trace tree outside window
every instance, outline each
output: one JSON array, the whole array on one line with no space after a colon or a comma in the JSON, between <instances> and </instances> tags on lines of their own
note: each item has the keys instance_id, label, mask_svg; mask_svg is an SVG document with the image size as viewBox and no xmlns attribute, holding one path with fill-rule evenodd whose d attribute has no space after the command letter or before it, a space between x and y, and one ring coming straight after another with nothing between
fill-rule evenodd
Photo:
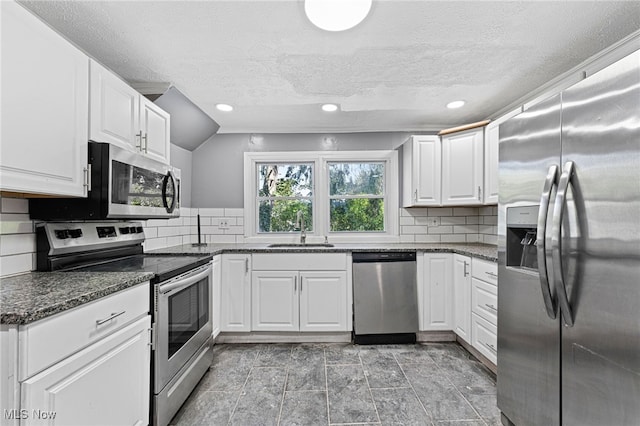
<instances>
[{"instance_id":1,"label":"tree outside window","mask_svg":"<svg viewBox=\"0 0 640 426\"><path fill-rule=\"evenodd\" d=\"M383 162L329 162L328 166L329 170L329 219L331 232L385 232L384 208L385 188L384 178L385 174Z\"/></svg>"},{"instance_id":2,"label":"tree outside window","mask_svg":"<svg viewBox=\"0 0 640 426\"><path fill-rule=\"evenodd\" d=\"M296 164L285 164L275 163L271 164L257 163L257 185L258 233L280 233L293 232L301 230L296 220L298 211L302 211L305 229L309 231L313 231L313 168L311 164L300 163Z\"/></svg>"}]
</instances>

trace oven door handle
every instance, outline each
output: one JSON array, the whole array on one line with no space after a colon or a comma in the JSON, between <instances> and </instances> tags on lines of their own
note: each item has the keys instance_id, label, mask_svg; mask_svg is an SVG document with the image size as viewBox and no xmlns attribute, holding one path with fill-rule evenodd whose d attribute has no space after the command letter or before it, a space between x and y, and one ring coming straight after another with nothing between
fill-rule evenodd
<instances>
[{"instance_id":1,"label":"oven door handle","mask_svg":"<svg viewBox=\"0 0 640 426\"><path fill-rule=\"evenodd\" d=\"M210 266L207 266L203 271L191 276L183 278L180 278L173 282L168 283L163 285L160 285L158 289L161 294L165 294L175 290L180 290L185 288L197 282L210 275Z\"/></svg>"}]
</instances>

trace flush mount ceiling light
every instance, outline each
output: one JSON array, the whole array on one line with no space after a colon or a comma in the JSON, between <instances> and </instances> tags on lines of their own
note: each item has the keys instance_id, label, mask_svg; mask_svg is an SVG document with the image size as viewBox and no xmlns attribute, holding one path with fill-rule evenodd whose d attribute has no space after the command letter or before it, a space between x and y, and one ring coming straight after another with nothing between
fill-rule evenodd
<instances>
[{"instance_id":1,"label":"flush mount ceiling light","mask_svg":"<svg viewBox=\"0 0 640 426\"><path fill-rule=\"evenodd\" d=\"M337 111L338 107L336 104L323 104L321 108L322 108L323 111L328 112L333 112Z\"/></svg>"},{"instance_id":2,"label":"flush mount ceiling light","mask_svg":"<svg viewBox=\"0 0 640 426\"><path fill-rule=\"evenodd\" d=\"M230 105L226 104L216 104L216 108L221 111L228 112L232 111L233 109L234 108Z\"/></svg>"},{"instance_id":3,"label":"flush mount ceiling light","mask_svg":"<svg viewBox=\"0 0 640 426\"><path fill-rule=\"evenodd\" d=\"M465 101L461 100L457 100L459 101L454 101L447 104L446 107L450 109L454 109L459 108L465 105Z\"/></svg>"},{"instance_id":4,"label":"flush mount ceiling light","mask_svg":"<svg viewBox=\"0 0 640 426\"><path fill-rule=\"evenodd\" d=\"M309 20L317 27L327 31L343 31L354 27L364 20L371 8L372 0L305 0L305 12Z\"/></svg>"}]
</instances>

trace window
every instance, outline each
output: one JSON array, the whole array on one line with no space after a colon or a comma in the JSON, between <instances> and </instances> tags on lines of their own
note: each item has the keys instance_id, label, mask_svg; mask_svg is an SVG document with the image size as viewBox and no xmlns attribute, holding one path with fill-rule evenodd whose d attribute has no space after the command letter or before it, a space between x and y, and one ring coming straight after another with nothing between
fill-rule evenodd
<instances>
[{"instance_id":1,"label":"window","mask_svg":"<svg viewBox=\"0 0 640 426\"><path fill-rule=\"evenodd\" d=\"M385 227L384 214L384 163L329 163L329 220L331 232L383 232Z\"/></svg>"},{"instance_id":2,"label":"window","mask_svg":"<svg viewBox=\"0 0 640 426\"><path fill-rule=\"evenodd\" d=\"M349 241L398 241L398 176L396 151L354 151L306 152L245 152L245 237L250 241L290 241L297 236L300 230L299 215L303 219L308 242L322 241L326 235L334 242Z\"/></svg>"},{"instance_id":3,"label":"window","mask_svg":"<svg viewBox=\"0 0 640 426\"><path fill-rule=\"evenodd\" d=\"M274 233L294 231L298 227L297 218L298 212L302 212L302 218L305 222L305 228L309 231L313 231L313 164L299 164L257 163L257 203L258 233Z\"/></svg>"}]
</instances>

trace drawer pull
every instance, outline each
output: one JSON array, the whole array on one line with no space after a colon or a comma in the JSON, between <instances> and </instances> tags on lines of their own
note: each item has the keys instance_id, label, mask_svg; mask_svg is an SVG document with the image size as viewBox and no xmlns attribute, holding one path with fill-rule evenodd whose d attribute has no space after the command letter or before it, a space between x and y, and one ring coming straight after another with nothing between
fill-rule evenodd
<instances>
[{"instance_id":1,"label":"drawer pull","mask_svg":"<svg viewBox=\"0 0 640 426\"><path fill-rule=\"evenodd\" d=\"M493 278L497 278L497 274L492 272L484 272L488 275Z\"/></svg>"},{"instance_id":2,"label":"drawer pull","mask_svg":"<svg viewBox=\"0 0 640 426\"><path fill-rule=\"evenodd\" d=\"M120 311L122 312L114 313L113 313L108 317L101 320L96 320L96 325L101 325L114 319L119 316L123 315L127 311Z\"/></svg>"},{"instance_id":3,"label":"drawer pull","mask_svg":"<svg viewBox=\"0 0 640 426\"><path fill-rule=\"evenodd\" d=\"M493 352L497 354L497 350L494 345L488 343L484 344Z\"/></svg>"},{"instance_id":4,"label":"drawer pull","mask_svg":"<svg viewBox=\"0 0 640 426\"><path fill-rule=\"evenodd\" d=\"M497 312L497 307L495 307L495 306L491 304L486 304L485 302L485 306L490 309Z\"/></svg>"}]
</instances>

